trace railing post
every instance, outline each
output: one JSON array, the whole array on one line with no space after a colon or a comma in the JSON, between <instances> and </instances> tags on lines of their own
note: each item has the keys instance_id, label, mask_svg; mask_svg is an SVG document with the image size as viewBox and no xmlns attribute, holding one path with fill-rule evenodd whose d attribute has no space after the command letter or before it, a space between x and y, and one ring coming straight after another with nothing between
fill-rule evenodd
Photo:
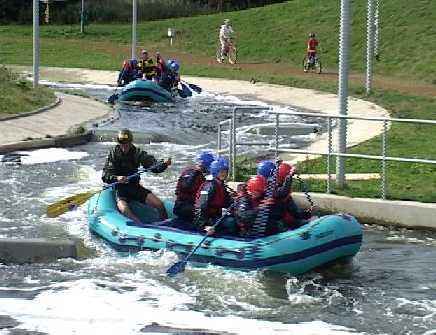
<instances>
[{"instance_id":1,"label":"railing post","mask_svg":"<svg viewBox=\"0 0 436 335\"><path fill-rule=\"evenodd\" d=\"M331 161L332 143L332 132L331 121L331 117L327 117L328 123L327 122L328 141L328 145L327 164L327 186L326 193L329 194L331 193L331 187L330 189L331 181L331 170L330 165Z\"/></svg>"},{"instance_id":2,"label":"railing post","mask_svg":"<svg viewBox=\"0 0 436 335\"><path fill-rule=\"evenodd\" d=\"M218 129L217 146L217 154L218 156L221 150L221 123L218 123Z\"/></svg>"},{"instance_id":3,"label":"railing post","mask_svg":"<svg viewBox=\"0 0 436 335\"><path fill-rule=\"evenodd\" d=\"M387 163L386 162L387 142L387 120L384 120L383 123L382 147L382 159L383 157L382 164L382 173L381 177L382 181L381 189L382 197L383 200L386 200L386 187L387 183L386 172L386 167Z\"/></svg>"},{"instance_id":4,"label":"railing post","mask_svg":"<svg viewBox=\"0 0 436 335\"><path fill-rule=\"evenodd\" d=\"M230 119L230 121L228 135L229 149L228 147L229 163L229 172L232 173L233 166L232 162L233 152L233 135L232 137L233 131L233 119Z\"/></svg>"},{"instance_id":5,"label":"railing post","mask_svg":"<svg viewBox=\"0 0 436 335\"><path fill-rule=\"evenodd\" d=\"M232 180L235 181L236 181L236 149L237 145L236 132L236 113L237 107L235 107L232 112L232 135L233 139L232 144L233 145L232 152Z\"/></svg>"},{"instance_id":6,"label":"railing post","mask_svg":"<svg viewBox=\"0 0 436 335\"><path fill-rule=\"evenodd\" d=\"M279 114L276 114L275 131L275 160L277 161L279 154L278 156L279 142L279 137L278 133L279 127Z\"/></svg>"}]
</instances>

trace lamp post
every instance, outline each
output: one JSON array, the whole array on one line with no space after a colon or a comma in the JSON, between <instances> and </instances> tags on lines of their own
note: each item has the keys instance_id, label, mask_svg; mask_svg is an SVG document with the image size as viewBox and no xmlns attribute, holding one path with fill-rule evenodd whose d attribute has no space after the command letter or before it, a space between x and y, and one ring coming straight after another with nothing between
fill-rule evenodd
<instances>
[{"instance_id":1,"label":"lamp post","mask_svg":"<svg viewBox=\"0 0 436 335\"><path fill-rule=\"evenodd\" d=\"M37 87L39 82L39 0L33 0L33 87Z\"/></svg>"},{"instance_id":2,"label":"lamp post","mask_svg":"<svg viewBox=\"0 0 436 335\"><path fill-rule=\"evenodd\" d=\"M84 31L84 27L85 23L84 21L85 19L84 16L85 18L84 7L84 0L82 0L81 3L81 9L80 26L80 31L83 35Z\"/></svg>"},{"instance_id":3,"label":"lamp post","mask_svg":"<svg viewBox=\"0 0 436 335\"><path fill-rule=\"evenodd\" d=\"M137 34L137 0L132 0L132 43L131 58L134 59L136 58L136 53L137 37L136 32Z\"/></svg>"},{"instance_id":4,"label":"lamp post","mask_svg":"<svg viewBox=\"0 0 436 335\"><path fill-rule=\"evenodd\" d=\"M339 83L338 87L339 105L339 115L347 115L348 107L348 91L349 55L349 38L351 9L351 0L341 0L340 38L339 55ZM347 133L347 119L339 119L338 140L338 153L342 154L346 153ZM345 186L345 157L337 156L336 177L336 183L337 187L342 188Z\"/></svg>"}]
</instances>

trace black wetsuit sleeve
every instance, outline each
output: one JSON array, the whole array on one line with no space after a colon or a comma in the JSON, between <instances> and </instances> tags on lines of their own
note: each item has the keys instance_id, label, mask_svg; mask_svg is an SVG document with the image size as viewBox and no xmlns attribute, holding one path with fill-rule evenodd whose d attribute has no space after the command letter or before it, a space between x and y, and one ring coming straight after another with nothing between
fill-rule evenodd
<instances>
[{"instance_id":1,"label":"black wetsuit sleeve","mask_svg":"<svg viewBox=\"0 0 436 335\"><path fill-rule=\"evenodd\" d=\"M289 194L291 190L293 178L292 175L288 175L285 179L284 183L281 186L277 187L276 192L275 190L274 197L277 199L282 199L286 198Z\"/></svg>"},{"instance_id":2,"label":"black wetsuit sleeve","mask_svg":"<svg viewBox=\"0 0 436 335\"><path fill-rule=\"evenodd\" d=\"M147 169L151 168L151 172L156 173L160 173L166 170L168 166L166 163L161 160L158 161L153 155L150 155L146 152L141 150L139 153L139 161L142 166L146 169Z\"/></svg>"},{"instance_id":3,"label":"black wetsuit sleeve","mask_svg":"<svg viewBox=\"0 0 436 335\"><path fill-rule=\"evenodd\" d=\"M200 228L205 226L208 222L207 211L209 202L214 196L216 192L216 187L213 182L208 182L203 185L203 186L199 191L199 192L203 191L207 191L208 192L207 197L203 198L200 195L196 204L194 225Z\"/></svg>"},{"instance_id":4,"label":"black wetsuit sleeve","mask_svg":"<svg viewBox=\"0 0 436 335\"><path fill-rule=\"evenodd\" d=\"M114 150L111 150L107 157L103 170L103 172L102 179L104 183L113 183L117 181L117 167L115 158L115 154Z\"/></svg>"}]
</instances>

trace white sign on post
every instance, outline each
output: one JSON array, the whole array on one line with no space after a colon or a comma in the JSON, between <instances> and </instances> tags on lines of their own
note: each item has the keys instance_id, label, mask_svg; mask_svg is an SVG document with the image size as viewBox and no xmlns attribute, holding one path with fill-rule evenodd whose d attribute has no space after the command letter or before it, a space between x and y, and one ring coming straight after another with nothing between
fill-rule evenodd
<instances>
[{"instance_id":1,"label":"white sign on post","mask_svg":"<svg viewBox=\"0 0 436 335\"><path fill-rule=\"evenodd\" d=\"M175 36L175 30L172 28L168 28L167 36L170 38L170 46L174 45L173 44L173 39Z\"/></svg>"}]
</instances>

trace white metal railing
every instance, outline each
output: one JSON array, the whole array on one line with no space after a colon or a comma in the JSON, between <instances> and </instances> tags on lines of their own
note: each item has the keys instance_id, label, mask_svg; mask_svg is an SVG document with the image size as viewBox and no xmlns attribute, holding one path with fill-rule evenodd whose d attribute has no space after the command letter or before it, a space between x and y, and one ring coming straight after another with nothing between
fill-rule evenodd
<instances>
[{"instance_id":1,"label":"white metal railing","mask_svg":"<svg viewBox=\"0 0 436 335\"><path fill-rule=\"evenodd\" d=\"M236 174L236 168L237 146L269 146L266 150L274 152L276 157L281 153L307 154L327 156L327 188L326 192L330 194L331 172L330 163L331 157L358 158L365 159L378 160L382 162L381 171L381 195L382 199L386 199L386 187L387 183L386 170L386 162L390 161L416 163L431 164L436 164L436 160L427 159L409 158L387 156L387 137L388 123L404 123L419 124L436 125L436 120L412 119L387 118L383 117L370 117L352 116L336 114L330 114L312 113L288 111L276 111L272 110L268 107L234 107L232 114L232 118L220 122L218 126L218 137L217 152L222 153L227 152L229 157L230 175L234 181ZM334 152L332 144L332 119L356 120L365 121L383 122L382 141L382 146L380 155L353 154ZM278 130L280 126L280 115L290 115L304 117L314 117L327 119L327 152L313 150L295 149L280 148ZM271 147L269 142L239 142L236 135L237 123L236 112L242 112L247 110L256 110L263 111L268 110L270 114L275 114L275 146ZM221 134L223 125L228 125L228 140L229 146L226 150L222 148Z\"/></svg>"}]
</instances>

